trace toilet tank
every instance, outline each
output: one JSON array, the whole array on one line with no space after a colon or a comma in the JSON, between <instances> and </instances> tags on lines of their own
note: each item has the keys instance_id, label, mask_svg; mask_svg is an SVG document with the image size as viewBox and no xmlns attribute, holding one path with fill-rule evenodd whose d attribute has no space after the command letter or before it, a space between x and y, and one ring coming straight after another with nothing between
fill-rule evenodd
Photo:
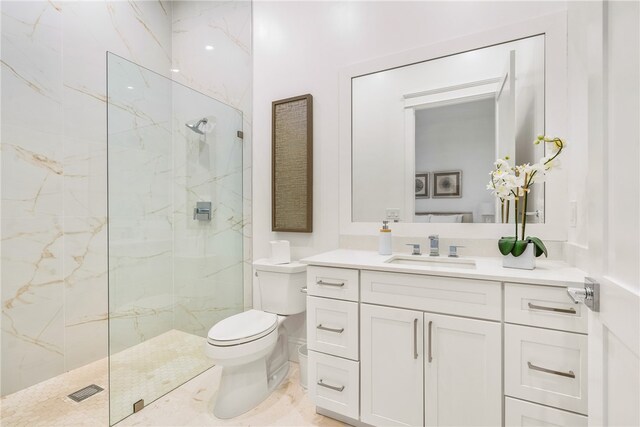
<instances>
[{"instance_id":1,"label":"toilet tank","mask_svg":"<svg viewBox=\"0 0 640 427\"><path fill-rule=\"evenodd\" d=\"M293 262L286 264L273 264L265 259L254 261L253 265L258 279L261 302L261 309L266 312L284 315L290 315L304 312L306 309L306 293L301 292L302 288L306 287L306 265L298 262Z\"/></svg>"}]
</instances>

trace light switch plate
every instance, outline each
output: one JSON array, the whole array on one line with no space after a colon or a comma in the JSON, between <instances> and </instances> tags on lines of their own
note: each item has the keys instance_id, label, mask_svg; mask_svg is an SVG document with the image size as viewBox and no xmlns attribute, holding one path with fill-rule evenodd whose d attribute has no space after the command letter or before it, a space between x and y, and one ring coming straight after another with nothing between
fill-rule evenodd
<instances>
[{"instance_id":1,"label":"light switch plate","mask_svg":"<svg viewBox=\"0 0 640 427\"><path fill-rule=\"evenodd\" d=\"M391 221L398 222L400 218L400 209L398 208L387 208L386 211L386 219Z\"/></svg>"}]
</instances>

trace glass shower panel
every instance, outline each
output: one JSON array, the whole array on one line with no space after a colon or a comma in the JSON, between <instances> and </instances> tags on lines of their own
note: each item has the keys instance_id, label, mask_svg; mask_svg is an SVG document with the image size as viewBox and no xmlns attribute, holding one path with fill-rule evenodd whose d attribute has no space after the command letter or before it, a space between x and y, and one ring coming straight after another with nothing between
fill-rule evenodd
<instances>
[{"instance_id":1,"label":"glass shower panel","mask_svg":"<svg viewBox=\"0 0 640 427\"><path fill-rule=\"evenodd\" d=\"M174 189L174 250L175 298L174 327L178 330L204 337L215 323L243 310L243 290L241 282L243 275L243 238L242 156L243 150L242 139L238 132L242 130L242 117L240 112L177 83L173 88L173 119L175 184ZM194 210L199 202L211 203L210 220L194 218ZM194 130L193 126L199 123L199 127Z\"/></svg>"},{"instance_id":2,"label":"glass shower panel","mask_svg":"<svg viewBox=\"0 0 640 427\"><path fill-rule=\"evenodd\" d=\"M114 424L134 412L134 405L148 404L212 366L204 351L207 331L217 322L242 310L243 301L242 238L242 138L242 115L238 110L115 55L108 53L108 153L109 257L109 363L110 423Z\"/></svg>"}]
</instances>

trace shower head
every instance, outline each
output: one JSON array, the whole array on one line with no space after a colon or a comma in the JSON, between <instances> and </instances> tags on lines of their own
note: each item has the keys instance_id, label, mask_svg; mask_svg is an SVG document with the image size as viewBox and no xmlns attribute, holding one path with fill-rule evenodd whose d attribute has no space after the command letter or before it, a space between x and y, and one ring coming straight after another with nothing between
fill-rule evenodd
<instances>
[{"instance_id":1,"label":"shower head","mask_svg":"<svg viewBox=\"0 0 640 427\"><path fill-rule=\"evenodd\" d=\"M188 128L197 133L201 135L204 135L204 131L200 130L200 126L208 123L208 119L207 118L203 118L194 124L185 124Z\"/></svg>"}]
</instances>

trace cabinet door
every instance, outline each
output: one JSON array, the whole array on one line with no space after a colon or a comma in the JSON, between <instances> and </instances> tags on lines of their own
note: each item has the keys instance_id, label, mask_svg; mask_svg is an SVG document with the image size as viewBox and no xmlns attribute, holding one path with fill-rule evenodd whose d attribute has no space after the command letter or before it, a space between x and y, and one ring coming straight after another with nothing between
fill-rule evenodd
<instances>
[{"instance_id":1,"label":"cabinet door","mask_svg":"<svg viewBox=\"0 0 640 427\"><path fill-rule=\"evenodd\" d=\"M424 317L425 342L425 417L427 426L481 426L498 426L502 423L501 358L501 327L499 323L426 313Z\"/></svg>"},{"instance_id":2,"label":"cabinet door","mask_svg":"<svg viewBox=\"0 0 640 427\"><path fill-rule=\"evenodd\" d=\"M423 406L423 312L361 304L361 421L373 425L387 426L422 425L424 413Z\"/></svg>"}]
</instances>

